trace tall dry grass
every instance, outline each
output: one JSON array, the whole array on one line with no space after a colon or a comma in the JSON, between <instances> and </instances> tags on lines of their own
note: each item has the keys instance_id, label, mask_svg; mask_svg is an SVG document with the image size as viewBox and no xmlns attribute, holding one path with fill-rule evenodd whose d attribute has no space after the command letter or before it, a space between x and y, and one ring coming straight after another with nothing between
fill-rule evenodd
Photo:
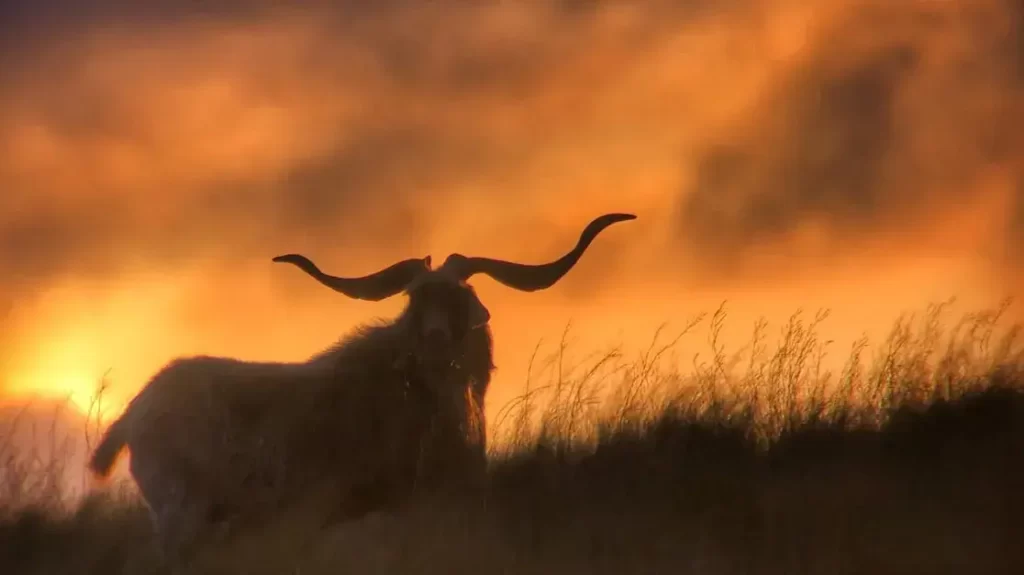
<instances>
[{"instance_id":1,"label":"tall dry grass","mask_svg":"<svg viewBox=\"0 0 1024 575\"><path fill-rule=\"evenodd\" d=\"M948 321L949 301L899 318L886 339L871 347L866 339L854 343L842 368L828 369L829 343L817 335L828 313L796 314L775 333L765 321L756 323L747 346L729 353L720 342L727 317L724 307L672 330L660 329L644 351L626 355L617 347L577 356L569 329L551 354L536 354L523 394L491 418L497 428L487 493L464 501L424 502L395 516L379 515L325 532L317 527L315 499L258 532L246 534L207 554L194 573L622 573L1024 573L1024 493L1024 360L1018 325L1005 325L1006 305ZM56 465L21 468L17 489L2 492L11 510L0 525L0 573L159 573L144 508L128 492L95 494L73 509L57 504L56 480L33 476L58 472ZM704 330L704 346L694 351L679 342Z\"/></svg>"}]
</instances>

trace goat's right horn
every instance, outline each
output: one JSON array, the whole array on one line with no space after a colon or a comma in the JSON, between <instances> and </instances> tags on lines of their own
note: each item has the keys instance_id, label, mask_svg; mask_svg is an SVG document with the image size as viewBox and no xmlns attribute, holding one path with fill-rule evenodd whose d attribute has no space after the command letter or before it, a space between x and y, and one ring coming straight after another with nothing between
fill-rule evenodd
<instances>
[{"instance_id":1,"label":"goat's right horn","mask_svg":"<svg viewBox=\"0 0 1024 575\"><path fill-rule=\"evenodd\" d=\"M296 254L288 254L272 258L275 263L290 263L298 267L322 284L351 298L369 301L379 301L401 292L418 275L430 269L430 255L423 258L413 258L401 261L375 273L361 277L351 278L336 277L323 273L314 263L304 256Z\"/></svg>"},{"instance_id":2,"label":"goat's right horn","mask_svg":"<svg viewBox=\"0 0 1024 575\"><path fill-rule=\"evenodd\" d=\"M545 289L551 287L572 269L597 235L606 228L614 223L636 219L636 215L621 213L609 213L594 219L583 231L575 247L561 258L546 264L532 265L481 257L467 257L455 254L449 257L442 267L452 269L455 274L464 280L478 273L484 273L500 283L517 290L529 292Z\"/></svg>"}]
</instances>

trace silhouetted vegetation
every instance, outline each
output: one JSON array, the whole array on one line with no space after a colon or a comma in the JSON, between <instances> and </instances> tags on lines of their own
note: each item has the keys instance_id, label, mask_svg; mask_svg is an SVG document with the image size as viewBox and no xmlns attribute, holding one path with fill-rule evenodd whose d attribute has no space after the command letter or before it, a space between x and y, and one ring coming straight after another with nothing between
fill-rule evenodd
<instances>
[{"instance_id":1,"label":"silhouetted vegetation","mask_svg":"<svg viewBox=\"0 0 1024 575\"><path fill-rule=\"evenodd\" d=\"M817 327L828 315L794 316L773 342L765 323L756 324L750 346L731 356L720 345L724 311L695 319L682 333L708 325L708 353L683 357L679 338L660 332L646 351L630 358L615 350L574 360L567 340L548 358L537 359L526 393L491 419L499 429L487 493L460 501L424 501L396 515L377 514L355 523L321 530L313 502L261 530L240 535L209 553L195 568L195 573L789 573L1024 573L1024 362L1016 325L1001 326L1004 308L970 315L947 329L941 304L916 317L901 318L880 347L857 341L842 369L830 371ZM0 529L0 573L160 573L146 512L129 490L96 493L72 509L64 505L53 478L28 481L19 456L5 454ZM58 473L57 466L36 465L37 474Z\"/></svg>"}]
</instances>

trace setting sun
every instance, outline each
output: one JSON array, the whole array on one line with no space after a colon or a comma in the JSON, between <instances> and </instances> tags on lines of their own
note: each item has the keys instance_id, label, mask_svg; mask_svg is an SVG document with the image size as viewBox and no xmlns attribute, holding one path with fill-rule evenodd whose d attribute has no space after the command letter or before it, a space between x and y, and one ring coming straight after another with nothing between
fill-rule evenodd
<instances>
[{"instance_id":1,"label":"setting sun","mask_svg":"<svg viewBox=\"0 0 1024 575\"><path fill-rule=\"evenodd\" d=\"M110 398L103 398L97 407L96 401L107 370L101 368L98 362L107 354L105 348L112 343L96 336L92 331L93 326L84 323L56 334L46 334L30 344L25 352L16 356L7 378L7 396L13 400L31 398L39 398L58 401L67 400L72 407L84 414L94 415L98 406L104 419L117 413L111 413Z\"/></svg>"},{"instance_id":2,"label":"setting sun","mask_svg":"<svg viewBox=\"0 0 1024 575\"><path fill-rule=\"evenodd\" d=\"M69 371L30 368L30 375L24 375L14 372L9 378L9 389L5 398L8 402L28 400L37 398L60 401L67 400L75 409L84 414L89 413L93 406L100 378L95 376Z\"/></svg>"},{"instance_id":3,"label":"setting sun","mask_svg":"<svg viewBox=\"0 0 1024 575\"><path fill-rule=\"evenodd\" d=\"M106 385L99 403L100 414L104 419L116 414L159 359L145 354L157 342L165 341L167 330L174 327L166 314L171 313L180 285L169 284L167 278L156 277L140 277L134 282L134 288L111 289L104 282L74 286L58 286L44 293L30 305L19 308L12 318L15 322L30 316L35 321L7 351L6 364L7 373L3 382L6 395L12 399L34 397L56 400L69 400L73 407L85 413L91 409L95 417L97 393L102 385Z\"/></svg>"}]
</instances>

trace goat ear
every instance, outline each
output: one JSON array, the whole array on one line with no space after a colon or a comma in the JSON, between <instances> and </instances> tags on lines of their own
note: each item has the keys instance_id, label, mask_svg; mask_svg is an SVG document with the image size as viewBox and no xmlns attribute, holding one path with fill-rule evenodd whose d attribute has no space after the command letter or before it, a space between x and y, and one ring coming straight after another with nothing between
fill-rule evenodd
<instances>
[{"instance_id":1,"label":"goat ear","mask_svg":"<svg viewBox=\"0 0 1024 575\"><path fill-rule=\"evenodd\" d=\"M467 326L470 330L479 328L487 324L490 318L490 314L488 310L479 299L475 295L471 295L468 299L467 320Z\"/></svg>"}]
</instances>

